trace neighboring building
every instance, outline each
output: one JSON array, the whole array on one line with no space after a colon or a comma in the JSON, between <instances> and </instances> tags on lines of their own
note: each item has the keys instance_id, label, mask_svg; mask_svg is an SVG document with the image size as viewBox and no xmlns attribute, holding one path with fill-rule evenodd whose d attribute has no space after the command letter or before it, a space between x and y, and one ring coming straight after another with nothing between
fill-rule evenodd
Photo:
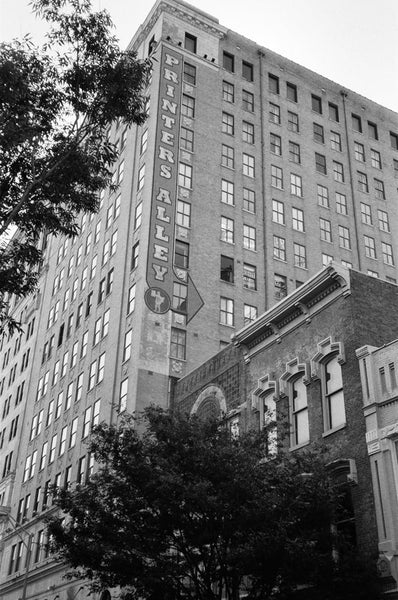
<instances>
[{"instance_id":1,"label":"neighboring building","mask_svg":"<svg viewBox=\"0 0 398 600\"><path fill-rule=\"evenodd\" d=\"M359 551L368 556L375 556L378 547L383 556L379 564L381 572L387 556L393 575L384 579L386 591L398 593L397 558L398 424L397 383L394 378L397 343L380 349L372 348L388 342L398 329L398 286L332 264L234 336L234 343L177 382L174 389L173 404L177 409L201 415L225 413L234 432L252 427L268 429L269 453L274 451L278 431L271 424L276 420L283 432L287 421L288 430L283 443L293 452L314 443L326 445L330 454L330 471L339 483L346 486L347 507L351 506L351 516L336 524L356 539ZM378 383L375 378L380 368L389 372L391 385L386 378ZM361 373L357 357L361 360Z\"/></svg>"},{"instance_id":2,"label":"neighboring building","mask_svg":"<svg viewBox=\"0 0 398 600\"><path fill-rule=\"evenodd\" d=\"M0 411L10 397L14 407L20 383L25 382L23 402L18 410L25 415L11 446L0 449L0 476L6 466L7 480L0 480L11 521L21 524L15 531L10 524L1 558L3 578L0 593L7 600L34 595L39 600L52 600L71 587L57 567L45 557L42 515L50 509L48 484L83 481L94 467L85 445L92 424L102 420L114 423L122 411L139 412L151 401L167 407L174 383L230 342L230 336L311 277L330 259L394 282L397 278L395 260L398 250L390 232L398 229L398 115L232 32L209 15L177 0L159 0L131 42L139 57L153 56L153 73L148 88L148 121L140 128L115 124L108 133L122 150L113 175L119 191L103 193L99 214L80 219L81 233L75 240L49 239L38 294L33 304L35 323L33 336L1 375L8 383L15 362L19 374L24 352L30 348L28 380L20 377L1 391ZM11 433L14 409L0 425L5 440ZM28 534L33 536L34 550L24 579ZM15 340L4 339L0 359L12 354ZM18 316L23 304L15 307Z\"/></svg>"},{"instance_id":3,"label":"neighboring building","mask_svg":"<svg viewBox=\"0 0 398 600\"><path fill-rule=\"evenodd\" d=\"M356 350L361 374L362 390L366 430L366 438L372 473L372 480L376 510L380 557L379 568L381 574L386 581L386 588L397 589L398 573L398 387L396 375L398 354L398 341L396 340L378 349L368 344Z\"/></svg>"}]
</instances>

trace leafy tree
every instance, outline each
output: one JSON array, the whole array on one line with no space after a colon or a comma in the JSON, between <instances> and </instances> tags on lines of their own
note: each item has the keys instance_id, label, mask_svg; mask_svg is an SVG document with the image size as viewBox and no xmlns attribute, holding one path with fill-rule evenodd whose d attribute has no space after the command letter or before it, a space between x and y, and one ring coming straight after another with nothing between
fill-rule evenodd
<instances>
[{"instance_id":1,"label":"leafy tree","mask_svg":"<svg viewBox=\"0 0 398 600\"><path fill-rule=\"evenodd\" d=\"M70 577L89 579L94 590L120 586L123 595L130 599L167 600L236 600L242 594L250 600L301 598L317 598L339 600L376 600L371 572L364 573L357 563L351 562L336 563L332 558L330 524L336 500L326 475L322 455L308 452L277 456L271 460L265 460L262 434L248 433L234 438L225 426L216 421L202 421L168 413L152 407L146 411L147 430L143 435L138 435L130 417L119 426L99 425L89 446L100 466L98 472L84 485L57 492L56 502L67 517L50 519L51 548L57 558L71 568ZM296 596L301 587L305 590L305 596Z\"/></svg>"},{"instance_id":2,"label":"leafy tree","mask_svg":"<svg viewBox=\"0 0 398 600\"><path fill-rule=\"evenodd\" d=\"M36 287L42 254L38 244L41 233L72 236L78 233L76 218L81 211L90 212L98 210L98 193L111 182L112 166L118 155L118 148L107 140L106 129L118 118L128 127L133 123L142 124L146 118L144 88L150 68L150 61L139 61L132 50L121 51L111 31L112 23L109 14L104 11L92 13L90 0L32 0L33 11L50 25L46 44L40 49L28 39L0 44L0 236L16 227L19 233L9 244L3 242L0 247L0 327L17 325L9 318L4 294L26 295Z\"/></svg>"}]
</instances>

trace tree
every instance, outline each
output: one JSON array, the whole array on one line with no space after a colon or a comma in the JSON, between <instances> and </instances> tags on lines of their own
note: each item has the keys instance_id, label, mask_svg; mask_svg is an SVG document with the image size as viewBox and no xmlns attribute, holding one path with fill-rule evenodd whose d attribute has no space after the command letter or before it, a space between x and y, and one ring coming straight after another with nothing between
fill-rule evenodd
<instances>
[{"instance_id":1,"label":"tree","mask_svg":"<svg viewBox=\"0 0 398 600\"><path fill-rule=\"evenodd\" d=\"M262 435L254 432L235 437L217 421L206 421L170 414L152 406L146 412L147 431L139 436L130 417L119 426L99 425L89 446L100 466L97 473L84 485L56 492L56 503L64 514L50 520L51 548L57 558L73 569L69 576L89 579L94 590L120 586L123 595L130 599L164 600L236 600L242 594L250 600L284 599L295 598L300 586L304 586L306 600L313 597L337 600L376 599L370 571L364 574L355 562L336 563L332 554L331 521L336 501L332 488L326 476L321 454L303 452L286 455L280 453L272 460L265 460Z\"/></svg>"},{"instance_id":2,"label":"tree","mask_svg":"<svg viewBox=\"0 0 398 600\"><path fill-rule=\"evenodd\" d=\"M118 119L126 126L142 124L146 118L144 89L150 69L150 61L139 61L132 50L121 51L111 31L112 23L109 15L104 11L92 13L90 0L32 0L33 11L51 25L44 48L36 47L28 38L0 46L0 236L14 227L20 233L9 243L2 243L0 247L0 330L7 324L12 329L17 323L9 317L4 294L26 295L34 290L38 280L38 270L42 260L42 252L38 244L41 234L75 236L78 232L76 218L79 213L97 211L99 192L111 183L112 167L119 149L106 138L107 128Z\"/></svg>"}]
</instances>

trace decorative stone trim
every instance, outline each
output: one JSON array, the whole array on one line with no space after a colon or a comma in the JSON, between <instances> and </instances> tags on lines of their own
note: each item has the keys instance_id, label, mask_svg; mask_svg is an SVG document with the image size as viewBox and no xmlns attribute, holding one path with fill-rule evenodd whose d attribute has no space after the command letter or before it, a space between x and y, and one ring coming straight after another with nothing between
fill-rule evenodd
<instances>
[{"instance_id":1,"label":"decorative stone trim","mask_svg":"<svg viewBox=\"0 0 398 600\"><path fill-rule=\"evenodd\" d=\"M308 363L299 363L298 356L286 364L286 370L280 378L280 395L288 398L289 392L289 384L291 380L302 376L304 384L307 385L310 383L310 371Z\"/></svg>"},{"instance_id":2,"label":"decorative stone trim","mask_svg":"<svg viewBox=\"0 0 398 600\"><path fill-rule=\"evenodd\" d=\"M332 338L328 337L322 341L317 344L318 352L312 357L311 362L311 377L314 379L321 379L321 365L329 356L337 354L337 359L340 366L346 362L344 346L342 342L332 342Z\"/></svg>"}]
</instances>

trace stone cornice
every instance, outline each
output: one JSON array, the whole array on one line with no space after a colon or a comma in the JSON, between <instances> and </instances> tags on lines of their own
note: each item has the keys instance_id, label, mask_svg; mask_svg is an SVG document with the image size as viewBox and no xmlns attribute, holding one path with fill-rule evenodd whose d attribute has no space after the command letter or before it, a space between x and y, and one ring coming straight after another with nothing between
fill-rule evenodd
<instances>
[{"instance_id":1,"label":"stone cornice","mask_svg":"<svg viewBox=\"0 0 398 600\"><path fill-rule=\"evenodd\" d=\"M140 27L130 43L128 48L137 49L146 38L156 22L163 13L167 13L177 17L179 20L184 21L194 27L221 39L226 35L227 29L219 24L218 20L205 13L194 8L187 4L171 0L160 0L155 5L145 21Z\"/></svg>"},{"instance_id":2,"label":"stone cornice","mask_svg":"<svg viewBox=\"0 0 398 600\"><path fill-rule=\"evenodd\" d=\"M258 319L235 334L232 339L233 343L238 346L243 346L248 356L254 354L262 347L271 343L278 342L282 336L303 322L310 322L312 316L330 302L341 296L345 297L350 294L350 277L348 269L339 265L331 264L316 274L304 284L262 315Z\"/></svg>"}]
</instances>

